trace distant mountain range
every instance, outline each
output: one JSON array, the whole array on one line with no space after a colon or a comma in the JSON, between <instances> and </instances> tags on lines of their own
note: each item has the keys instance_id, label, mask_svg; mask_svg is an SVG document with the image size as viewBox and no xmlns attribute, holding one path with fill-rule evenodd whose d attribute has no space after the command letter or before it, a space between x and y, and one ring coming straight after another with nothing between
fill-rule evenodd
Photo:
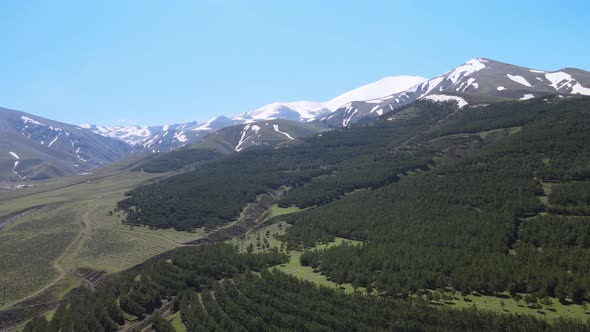
<instances>
[{"instance_id":1,"label":"distant mountain range","mask_svg":"<svg viewBox=\"0 0 590 332\"><path fill-rule=\"evenodd\" d=\"M242 113L231 117L219 116L203 123L193 122L162 126L123 126L111 127L87 124L78 126L64 124L14 110L0 109L0 145L4 152L0 153L0 180L13 180L36 179L80 173L127 156L132 153L152 153L173 151L181 147L210 149L223 154L238 152L251 147L284 143L331 128L345 127L355 124L369 123L381 115L419 99L457 102L458 108L511 100L522 100L551 95L563 96L580 94L590 96L590 72L572 68L550 71L532 69L508 64L484 58L475 58L434 78L428 79L416 76L400 76L388 77L345 93L325 102L304 101L272 103L253 111Z\"/></svg>"},{"instance_id":2,"label":"distant mountain range","mask_svg":"<svg viewBox=\"0 0 590 332\"><path fill-rule=\"evenodd\" d=\"M207 134L216 130L233 125L242 124L247 124L265 120L282 119L303 122L311 122L338 109L342 105L351 101L372 99L405 90L421 82L426 81L426 78L415 76L395 76L384 78L340 95L326 102L301 101L293 102L278 102L269 104L250 112L245 112L230 118L223 116L218 116L204 123L193 122L166 126L158 126L146 127L132 126L110 127L85 124L81 126L101 135L120 139L140 149L146 149L153 152L163 152L170 151L182 146L188 145L202 138Z\"/></svg>"},{"instance_id":3,"label":"distant mountain range","mask_svg":"<svg viewBox=\"0 0 590 332\"><path fill-rule=\"evenodd\" d=\"M59 176L78 174L128 156L131 148L128 144L120 140L99 135L80 127L54 121L18 111L0 108L0 180L18 180L41 179Z\"/></svg>"}]
</instances>

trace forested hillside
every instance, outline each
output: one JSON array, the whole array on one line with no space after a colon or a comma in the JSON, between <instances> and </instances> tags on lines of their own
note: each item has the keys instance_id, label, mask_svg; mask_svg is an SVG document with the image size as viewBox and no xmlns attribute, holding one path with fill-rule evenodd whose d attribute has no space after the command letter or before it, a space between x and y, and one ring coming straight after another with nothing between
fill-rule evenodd
<instances>
[{"instance_id":1,"label":"forested hillside","mask_svg":"<svg viewBox=\"0 0 590 332\"><path fill-rule=\"evenodd\" d=\"M284 250L269 249L265 254L237 254L232 247L183 248L116 277L107 289L105 309L115 324L102 316L97 321L113 327L121 323L119 310L140 318L171 302L188 330L274 330L284 328L296 330L338 330L351 325L352 329L489 330L545 330L568 326L565 330L582 330L588 327L565 321L552 325L532 318L463 310L438 309L421 303L424 294L437 290L452 290L464 294L510 296L532 308L557 300L564 305L587 303L590 299L590 181L590 100L586 98L548 98L458 109L453 103L418 102L383 116L375 123L327 132L280 149L255 149L208 162L192 171L132 190L118 206L127 212L127 223L182 229L222 225L237 217L244 206L269 189L288 188L288 194L279 204L309 209L281 217L291 225L278 239L284 242ZM337 284L347 284L375 296L345 295L263 269L286 261L289 250L304 250L300 261ZM332 241L336 237L361 241L362 245L344 245L315 249L318 244ZM149 320L156 330L166 331L169 323L156 315ZM92 315L103 311L91 306ZM61 308L65 311L89 305ZM263 272L251 275L247 269Z\"/></svg>"},{"instance_id":2,"label":"forested hillside","mask_svg":"<svg viewBox=\"0 0 590 332\"><path fill-rule=\"evenodd\" d=\"M513 104L514 119L501 110L509 104L469 111L469 118L488 117L493 110L506 117L492 126L490 121L482 121L479 128L471 123L466 132L479 133L475 136L463 136L465 140L475 139L481 141L465 152L462 158L441 160L430 172L417 174L377 190L361 192L332 203L294 215L288 221L294 225L288 230L285 238L291 247L310 246L337 236L366 240L362 247L344 246L307 253L303 259L339 283L351 283L387 294L410 294L421 289L452 287L466 294L475 291L486 294L508 291L514 296L520 293L533 294L536 298L555 297L564 303L572 302L581 303L590 299L590 252L588 248L588 219L585 215L589 187L585 181L590 178L590 110L587 99L575 99L568 101L535 101L521 105ZM512 127L511 134L497 139L482 140L483 132L506 125ZM547 206L542 201L547 180L553 183ZM448 119L450 129L464 120ZM516 119L524 114L535 115L522 122ZM445 133L460 133L460 125L454 130ZM437 144L439 138L426 143Z\"/></svg>"},{"instance_id":3,"label":"forested hillside","mask_svg":"<svg viewBox=\"0 0 590 332\"><path fill-rule=\"evenodd\" d=\"M138 223L159 227L174 227L178 229L188 229L205 225L213 226L225 223L238 216L244 204L255 201L257 195L269 188L273 189L283 186L295 187L282 205L296 203L302 207L328 202L358 188L375 187L398 180L401 173L418 168L426 169L433 162L431 154L412 146L406 146L402 143L456 110L453 104L438 104L430 102L420 102L399 112L411 115L390 121L385 118L369 126L349 128L325 133L301 140L300 144L277 148L262 148L246 151L210 162L194 170L157 183L144 186L131 191L127 199L118 204L121 209L128 211L126 222L134 224Z\"/></svg>"},{"instance_id":4,"label":"forested hillside","mask_svg":"<svg viewBox=\"0 0 590 332\"><path fill-rule=\"evenodd\" d=\"M43 317L33 319L26 325L24 331L115 331L126 323L127 328L143 329L151 327L153 331L175 331L170 321L160 318L164 312L179 314L187 331L332 331L355 330L408 330L441 331L474 330L491 331L508 330L513 331L588 330L587 326L574 321L560 320L552 324L529 316L496 314L474 310L453 310L437 308L420 303L381 297L343 294L335 290L304 282L275 270L269 271L266 267L280 263L286 257L274 251L262 254L238 254L231 245L216 244L195 248L181 248L159 258L150 260L140 267L111 277L101 289L94 293L82 295L71 304L61 304L49 322ZM125 322L132 317L137 319L135 323Z\"/></svg>"}]
</instances>

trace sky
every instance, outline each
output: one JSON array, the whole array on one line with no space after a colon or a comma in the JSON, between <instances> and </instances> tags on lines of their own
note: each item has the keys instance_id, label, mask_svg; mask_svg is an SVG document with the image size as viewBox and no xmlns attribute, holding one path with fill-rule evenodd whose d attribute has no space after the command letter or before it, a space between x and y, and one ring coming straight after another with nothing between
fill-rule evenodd
<instances>
[{"instance_id":1,"label":"sky","mask_svg":"<svg viewBox=\"0 0 590 332\"><path fill-rule=\"evenodd\" d=\"M386 76L411 75L434 77L474 57L484 57L532 68L550 70L573 67L590 70L590 38L589 34L590 2L586 1L331 1L327 0L267 1L248 0L238 1L211 0L171 1L129 0L74 1L44 0L3 1L0 9L0 74L0 107L15 109L71 124L88 123L106 125L159 125L205 120L218 115L229 116L256 109L271 102L304 100L323 101Z\"/></svg>"}]
</instances>

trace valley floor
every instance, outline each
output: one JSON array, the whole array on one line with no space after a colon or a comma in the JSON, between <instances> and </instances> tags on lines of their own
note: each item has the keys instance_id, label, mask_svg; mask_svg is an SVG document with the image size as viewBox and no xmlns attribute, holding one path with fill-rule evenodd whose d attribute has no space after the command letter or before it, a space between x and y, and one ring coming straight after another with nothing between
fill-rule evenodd
<instances>
[{"instance_id":1,"label":"valley floor","mask_svg":"<svg viewBox=\"0 0 590 332\"><path fill-rule=\"evenodd\" d=\"M16 308L18 312L27 311L43 311L51 307L70 290L84 283L91 284L102 275L129 268L161 253L203 236L203 231L189 233L170 230L155 230L144 227L132 227L121 224L122 216L118 213L112 213L117 201L122 199L126 191L143 182L155 179L157 175L137 172L118 172L74 177L40 183L34 187L0 192L0 216L7 216L0 233L0 309ZM11 313L0 312L1 321L11 319Z\"/></svg>"}]
</instances>

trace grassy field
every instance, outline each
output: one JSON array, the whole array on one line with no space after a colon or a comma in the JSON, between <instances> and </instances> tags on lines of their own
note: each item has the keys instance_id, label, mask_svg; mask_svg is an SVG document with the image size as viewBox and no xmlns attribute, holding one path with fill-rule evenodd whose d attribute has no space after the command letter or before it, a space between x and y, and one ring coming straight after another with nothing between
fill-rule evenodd
<instances>
[{"instance_id":1,"label":"grassy field","mask_svg":"<svg viewBox=\"0 0 590 332\"><path fill-rule=\"evenodd\" d=\"M116 213L111 216L107 213L113 209L117 201L123 198L126 191L143 182L163 176L138 172L120 172L114 174L102 173L73 177L37 183L35 187L11 191L0 191L0 216L31 207L55 203L51 208L39 210L23 216L0 231L0 285L6 289L6 297L0 299L0 309L6 308L22 299L37 295L51 287L53 297L61 297L67 290L79 285L80 281L77 271L80 267L109 272L115 272L135 265L150 257L202 236L205 232L199 231L193 233L170 230L152 230L146 227L132 227L120 224L123 216Z\"/></svg>"},{"instance_id":2,"label":"grassy field","mask_svg":"<svg viewBox=\"0 0 590 332\"><path fill-rule=\"evenodd\" d=\"M167 317L167 318L171 323L176 332L186 332L187 330L185 326L182 321L182 319L180 315L180 312L177 312L173 314Z\"/></svg>"},{"instance_id":3,"label":"grassy field","mask_svg":"<svg viewBox=\"0 0 590 332\"><path fill-rule=\"evenodd\" d=\"M275 236L284 234L289 225L283 221L279 221L270 224L258 230L249 232L241 239L232 239L229 242L235 245L242 251L246 251L251 244L255 252L260 252L272 248L276 248L281 251L285 251L281 241L277 240ZM332 288L339 288L348 294L354 292L354 288L349 284L338 285L320 273L314 272L312 268L308 266L302 266L300 262L300 257L303 251L288 251L290 259L288 263L278 266L279 270L305 280L310 281L316 284ZM295 208L282 208L274 207L271 209L273 217L297 212L301 209ZM361 242L338 238L334 241L326 244L320 244L314 248L321 249L340 245L345 241L350 243L357 244Z\"/></svg>"},{"instance_id":4,"label":"grassy field","mask_svg":"<svg viewBox=\"0 0 590 332\"><path fill-rule=\"evenodd\" d=\"M297 251L289 251L290 258L289 262L278 267L278 270L292 275L301 279L315 283L315 284L331 288L338 288L342 290L346 293L353 293L355 290L351 284L343 284L339 285L331 281L324 275L318 272L314 272L310 266L302 266L299 258L303 252ZM348 240L337 238L336 241L326 244L317 246L316 248L326 248L326 247L339 245L344 241L352 242ZM363 292L362 288L357 291Z\"/></svg>"},{"instance_id":5,"label":"grassy field","mask_svg":"<svg viewBox=\"0 0 590 332\"><path fill-rule=\"evenodd\" d=\"M494 296L468 295L464 297L460 293L456 292L430 291L433 296L422 296L422 298L437 306L445 306L455 308L475 308L479 310L485 310L504 313L522 314L533 315L543 319L554 320L560 317L567 317L585 321L590 319L590 311L586 305L578 305L574 304L568 305L561 304L558 299L552 298L544 304L538 302L536 307L531 307L522 299L517 301L509 296L507 293ZM523 298L525 294L521 294Z\"/></svg>"}]
</instances>

